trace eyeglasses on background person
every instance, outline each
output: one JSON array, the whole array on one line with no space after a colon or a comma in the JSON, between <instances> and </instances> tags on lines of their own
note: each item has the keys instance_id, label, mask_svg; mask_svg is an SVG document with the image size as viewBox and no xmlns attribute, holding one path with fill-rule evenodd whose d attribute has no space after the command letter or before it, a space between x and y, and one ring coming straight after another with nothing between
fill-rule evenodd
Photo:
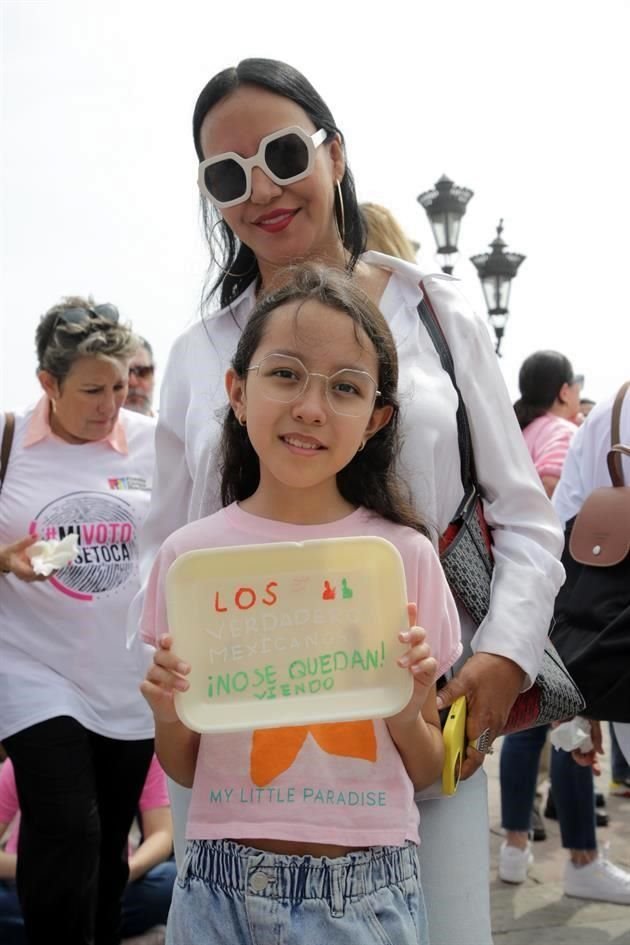
<instances>
[{"instance_id":1,"label":"eyeglasses on background person","mask_svg":"<svg viewBox=\"0 0 630 945\"><path fill-rule=\"evenodd\" d=\"M129 362L128 369L128 387L125 408L153 417L153 399L156 368L151 345L144 337L138 336L140 345Z\"/></svg>"},{"instance_id":2,"label":"eyeglasses on background person","mask_svg":"<svg viewBox=\"0 0 630 945\"><path fill-rule=\"evenodd\" d=\"M323 128L311 135L298 126L291 126L270 134L261 139L257 153L252 158L244 158L233 151L220 154L199 163L198 184L201 191L218 209L225 209L247 200L251 194L252 171L253 167L260 167L274 183L284 186L294 183L306 177L311 173L315 158L315 151L326 138L327 132Z\"/></svg>"},{"instance_id":3,"label":"eyeglasses on background person","mask_svg":"<svg viewBox=\"0 0 630 945\"><path fill-rule=\"evenodd\" d=\"M155 367L152 363L151 365L140 365L130 366L128 370L129 375L131 375L139 379L144 380L154 376Z\"/></svg>"},{"instance_id":4,"label":"eyeglasses on background person","mask_svg":"<svg viewBox=\"0 0 630 945\"><path fill-rule=\"evenodd\" d=\"M325 396L330 407L337 415L354 418L365 416L373 409L376 398L380 395L376 382L367 371L348 368L341 369L330 376L316 372L309 372L301 361L296 357L273 353L263 358L259 363L248 368L248 372L255 371L259 380L260 393L268 400L285 404L291 404L304 394L311 377L319 378L325 381Z\"/></svg>"}]
</instances>

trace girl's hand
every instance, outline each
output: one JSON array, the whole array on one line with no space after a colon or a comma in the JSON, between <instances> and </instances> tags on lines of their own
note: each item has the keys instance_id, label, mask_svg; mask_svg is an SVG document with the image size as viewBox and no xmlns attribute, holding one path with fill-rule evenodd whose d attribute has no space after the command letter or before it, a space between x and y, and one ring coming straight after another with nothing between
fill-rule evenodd
<instances>
[{"instance_id":1,"label":"girl's hand","mask_svg":"<svg viewBox=\"0 0 630 945\"><path fill-rule=\"evenodd\" d=\"M10 573L19 579L26 582L47 581L49 576L35 574L31 561L26 552L26 550L40 539L37 535L29 535L9 545L0 546L0 570L6 573Z\"/></svg>"},{"instance_id":2,"label":"girl's hand","mask_svg":"<svg viewBox=\"0 0 630 945\"><path fill-rule=\"evenodd\" d=\"M396 715L391 717L388 721L397 723L414 722L418 719L429 694L435 684L437 671L437 661L431 654L431 650L426 638L426 631L421 627L416 625L417 615L417 607L416 603L409 603L408 607L409 629L401 632L399 636L400 642L408 644L408 649L398 660L398 665L409 670L414 680L414 685L411 698L407 706Z\"/></svg>"},{"instance_id":3,"label":"girl's hand","mask_svg":"<svg viewBox=\"0 0 630 945\"><path fill-rule=\"evenodd\" d=\"M169 724L178 722L179 718L176 712L173 699L175 691L184 692L189 688L189 682L184 678L190 671L190 665L180 660L172 649L173 641L171 635L164 635L160 639L153 658L153 663L148 670L145 678L140 687L140 691L149 704L156 720Z\"/></svg>"}]
</instances>

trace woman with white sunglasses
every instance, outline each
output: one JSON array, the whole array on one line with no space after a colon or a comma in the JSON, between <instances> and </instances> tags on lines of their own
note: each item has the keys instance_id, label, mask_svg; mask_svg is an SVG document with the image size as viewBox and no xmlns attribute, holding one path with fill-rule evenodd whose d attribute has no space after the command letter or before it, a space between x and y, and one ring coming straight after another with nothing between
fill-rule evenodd
<instances>
[{"instance_id":1,"label":"woman with white sunglasses","mask_svg":"<svg viewBox=\"0 0 630 945\"><path fill-rule=\"evenodd\" d=\"M347 270L384 313L396 340L400 365L403 440L402 471L419 505L440 533L446 529L462 498L456 417L457 395L416 312L424 291L429 293L453 356L457 378L470 417L478 478L485 497L485 515L494 529L496 563L490 612L477 631L463 610L461 614L467 659L444 691L444 705L465 692L468 702L468 739L486 750L502 726L516 697L536 676L562 570L557 558L562 548L562 534L528 457L484 322L474 314L454 279L378 253L364 253L364 229L342 135L327 105L301 73L283 62L251 58L214 76L201 92L193 116L194 143L200 163L198 177L211 260L204 300L208 313L175 342L164 377L156 442L157 464L151 511L144 535L146 571L163 540L179 526L220 509L218 445L226 398L223 380L240 335L257 298L288 264L312 259ZM489 898L489 840L484 755L471 745L461 773L463 780L454 798L418 798L422 823L421 866L433 945L467 942L486 945L491 941ZM175 786L173 801L179 850L183 843L184 789Z\"/></svg>"}]
</instances>

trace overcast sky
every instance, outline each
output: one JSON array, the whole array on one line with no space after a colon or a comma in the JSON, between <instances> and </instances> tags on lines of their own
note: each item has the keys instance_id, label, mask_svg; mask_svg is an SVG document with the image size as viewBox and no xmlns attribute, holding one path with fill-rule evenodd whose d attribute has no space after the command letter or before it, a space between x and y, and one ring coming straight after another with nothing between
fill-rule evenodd
<instances>
[{"instance_id":1,"label":"overcast sky","mask_svg":"<svg viewBox=\"0 0 630 945\"><path fill-rule=\"evenodd\" d=\"M416 198L444 173L475 192L462 224L457 274L474 305L486 315L479 280L467 257L485 251L502 216L509 249L527 255L514 282L502 366L513 398L519 364L532 351L545 347L560 349L586 377L585 394L599 400L630 375L627 287L627 230L630 217L628 126L630 6L621 0L528 0L390 1L386 4L330 2L231 2L184 0L170 4L83 0L2 0L2 234L0 368L0 409L22 408L37 396L33 336L39 316L65 294L92 294L97 301L113 301L154 346L160 368L175 337L196 317L206 256L199 225L195 159L190 130L192 109L199 90L216 71L250 55L285 59L303 71L326 99L346 137L349 162L355 175L360 199L384 203L395 212L432 267L437 267L429 223Z\"/></svg>"}]
</instances>

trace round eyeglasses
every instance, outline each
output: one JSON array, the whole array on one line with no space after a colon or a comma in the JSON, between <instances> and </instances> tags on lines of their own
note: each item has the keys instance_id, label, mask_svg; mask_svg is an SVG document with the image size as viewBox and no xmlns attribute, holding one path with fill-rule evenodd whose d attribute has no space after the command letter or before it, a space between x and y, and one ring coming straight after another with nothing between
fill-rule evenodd
<instances>
[{"instance_id":1,"label":"round eyeglasses","mask_svg":"<svg viewBox=\"0 0 630 945\"><path fill-rule=\"evenodd\" d=\"M303 363L297 357L273 353L263 358L259 363L248 368L248 372L256 372L258 379L258 387L262 396L271 401L287 404L293 403L304 394L311 377L320 378L324 383L326 400L333 412L341 416L355 418L366 416L370 413L380 392L377 388L377 383L367 371L350 368L343 368L331 375L308 371Z\"/></svg>"}]
</instances>

